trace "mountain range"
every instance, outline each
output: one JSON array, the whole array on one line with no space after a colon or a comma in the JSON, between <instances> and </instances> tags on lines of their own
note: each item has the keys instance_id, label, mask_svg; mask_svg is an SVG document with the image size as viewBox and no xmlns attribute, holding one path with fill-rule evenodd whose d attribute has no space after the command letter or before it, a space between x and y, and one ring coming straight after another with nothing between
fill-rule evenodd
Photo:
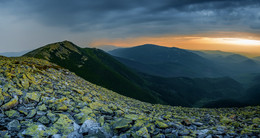
<instances>
[{"instance_id":1,"label":"mountain range","mask_svg":"<svg viewBox=\"0 0 260 138\"><path fill-rule=\"evenodd\" d=\"M245 73L255 73L259 72L260 68L260 64L254 60L241 55L232 53L217 51L193 51L181 49L173 47L166 47L149 44L128 48L120 48L107 52L112 55L120 61L129 67L139 72L143 72L152 75L163 77L215 77L234 76L238 74Z\"/></svg>"},{"instance_id":2,"label":"mountain range","mask_svg":"<svg viewBox=\"0 0 260 138\"><path fill-rule=\"evenodd\" d=\"M176 48L169 48L153 45L144 45L131 48L119 48L108 53L95 48L81 48L68 41L64 41L47 45L32 51L23 56L34 57L44 59L54 63L62 67L66 68L87 80L91 82L112 90L129 97L152 103L157 103L195 107L222 107L243 106L253 104L258 104L257 100L250 102L257 97L258 92L255 92L258 88L256 84L245 87L244 80L250 83L254 79L254 75L246 80L245 77L236 77L241 79L222 75L220 68L215 67L220 63L216 62L212 63L212 59L205 57L216 56L204 52L192 51ZM223 58L232 57L232 61L240 62L248 59L231 53L229 54L222 54ZM175 75L168 76L169 72ZM242 100L241 97L248 97Z\"/></svg>"},{"instance_id":3,"label":"mountain range","mask_svg":"<svg viewBox=\"0 0 260 138\"><path fill-rule=\"evenodd\" d=\"M119 61L123 63L129 67L138 71L146 73L152 75L164 77L214 77L220 75L216 69L214 64L213 64L208 60L204 58L186 50L181 49L172 47L173 48L163 47L159 46L150 44L143 45L129 48L121 48L110 51L108 53L116 57Z\"/></svg>"}]
</instances>

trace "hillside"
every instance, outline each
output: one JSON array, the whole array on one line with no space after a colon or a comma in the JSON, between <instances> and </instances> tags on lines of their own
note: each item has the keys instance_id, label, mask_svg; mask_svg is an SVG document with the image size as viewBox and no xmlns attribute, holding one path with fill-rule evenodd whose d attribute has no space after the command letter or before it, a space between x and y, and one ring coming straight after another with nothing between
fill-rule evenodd
<instances>
[{"instance_id":1,"label":"hillside","mask_svg":"<svg viewBox=\"0 0 260 138\"><path fill-rule=\"evenodd\" d=\"M58 65L68 69L73 72L85 79L93 83L100 85L104 87L115 91L126 96L145 101L153 103L160 103L156 95L151 92L144 87L141 87L144 83L142 79L137 75L122 64L106 53L101 50L93 48L81 48L72 43L68 41L62 41L64 42L59 42L47 45L32 51L23 56L29 57L33 57L47 60Z\"/></svg>"},{"instance_id":2,"label":"hillside","mask_svg":"<svg viewBox=\"0 0 260 138\"><path fill-rule=\"evenodd\" d=\"M0 101L1 111L0 137L76 137L80 138L85 137L111 137L115 136L124 137L179 137L183 136L198 137L260 137L260 132L259 128L260 122L260 106L241 108L225 108L217 109L195 108L189 108L166 106L142 102L118 94L112 91L96 85L84 80L68 70L44 60L32 58L10 58L0 57Z\"/></svg>"}]
</instances>

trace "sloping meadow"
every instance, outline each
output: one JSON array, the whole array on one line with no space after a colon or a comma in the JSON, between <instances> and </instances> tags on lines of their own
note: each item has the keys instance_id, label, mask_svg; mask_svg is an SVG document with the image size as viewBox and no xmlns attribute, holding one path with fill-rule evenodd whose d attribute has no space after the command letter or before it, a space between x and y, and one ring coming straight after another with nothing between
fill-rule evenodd
<instances>
[{"instance_id":1,"label":"sloping meadow","mask_svg":"<svg viewBox=\"0 0 260 138\"><path fill-rule=\"evenodd\" d=\"M120 95L114 92L91 83L77 76L71 72L47 61L31 58L12 58L0 57L0 105L1 109L0 116L0 137L25 137L29 136L36 137L83 137L87 136L108 137L118 136L133 137L162 137L189 136L194 137L233 136L260 136L260 107L230 108L211 109L201 108L191 108L177 107L141 102L137 100Z\"/></svg>"}]
</instances>

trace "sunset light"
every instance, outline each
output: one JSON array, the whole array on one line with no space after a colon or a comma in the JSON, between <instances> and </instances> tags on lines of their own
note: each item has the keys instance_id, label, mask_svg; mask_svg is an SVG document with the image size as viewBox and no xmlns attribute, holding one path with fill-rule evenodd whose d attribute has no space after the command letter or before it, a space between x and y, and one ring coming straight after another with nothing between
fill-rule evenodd
<instances>
[{"instance_id":1,"label":"sunset light","mask_svg":"<svg viewBox=\"0 0 260 138\"><path fill-rule=\"evenodd\" d=\"M251 46L260 46L260 40L252 40L248 39L234 38L216 38L215 41L216 39L216 43L228 44L235 45Z\"/></svg>"}]
</instances>

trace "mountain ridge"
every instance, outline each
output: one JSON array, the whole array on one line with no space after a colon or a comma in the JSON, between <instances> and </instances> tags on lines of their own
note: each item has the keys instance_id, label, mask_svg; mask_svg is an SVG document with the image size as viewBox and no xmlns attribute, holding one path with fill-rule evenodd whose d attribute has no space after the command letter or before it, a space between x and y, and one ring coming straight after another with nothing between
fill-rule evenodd
<instances>
[{"instance_id":1,"label":"mountain ridge","mask_svg":"<svg viewBox=\"0 0 260 138\"><path fill-rule=\"evenodd\" d=\"M158 102L156 97L152 96L145 88L141 88L140 86L143 80L141 79L131 71L129 70L116 60L115 61L112 57L101 50L94 48L81 48L77 46L71 42L67 41L62 41L64 42L59 42L47 45L32 51L24 55L28 57L34 57L47 60L57 64L70 70L74 72L78 75L94 83L113 90L118 92L124 95L136 98L142 100L146 101L153 102L157 101Z\"/></svg>"}]
</instances>

